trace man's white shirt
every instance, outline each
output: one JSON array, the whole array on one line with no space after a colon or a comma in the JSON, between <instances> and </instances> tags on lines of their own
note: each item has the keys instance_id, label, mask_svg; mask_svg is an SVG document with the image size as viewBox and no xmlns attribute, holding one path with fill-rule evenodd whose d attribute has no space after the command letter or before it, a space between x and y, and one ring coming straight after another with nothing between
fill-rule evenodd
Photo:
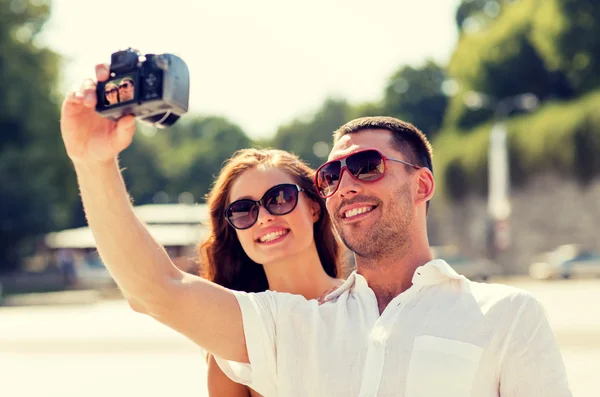
<instances>
[{"instance_id":1,"label":"man's white shirt","mask_svg":"<svg viewBox=\"0 0 600 397\"><path fill-rule=\"evenodd\" d=\"M249 386L266 397L278 396L293 397L341 396L380 397L394 396L415 397L456 397L461 396L484 397L564 397L571 396L561 355L543 308L534 297L525 291L504 285L475 283L458 274L442 260L434 260L416 269L411 288L394 298L380 315L375 295L361 275L353 272L343 285L327 297L328 301L320 306L316 300L308 301L301 296L269 291L258 293L235 292L242 313L244 329L250 364L243 364L216 358L219 365L232 380Z\"/></svg>"}]
</instances>

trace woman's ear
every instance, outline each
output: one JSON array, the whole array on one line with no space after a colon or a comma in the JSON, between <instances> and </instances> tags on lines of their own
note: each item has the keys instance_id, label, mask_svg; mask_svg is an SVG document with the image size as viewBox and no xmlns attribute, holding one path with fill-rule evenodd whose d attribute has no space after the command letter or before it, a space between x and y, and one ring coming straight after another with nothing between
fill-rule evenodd
<instances>
[{"instance_id":1,"label":"woman's ear","mask_svg":"<svg viewBox=\"0 0 600 397\"><path fill-rule=\"evenodd\" d=\"M312 211L313 223L315 223L320 219L321 215L321 208L317 202L311 200L312 205L311 209Z\"/></svg>"}]
</instances>

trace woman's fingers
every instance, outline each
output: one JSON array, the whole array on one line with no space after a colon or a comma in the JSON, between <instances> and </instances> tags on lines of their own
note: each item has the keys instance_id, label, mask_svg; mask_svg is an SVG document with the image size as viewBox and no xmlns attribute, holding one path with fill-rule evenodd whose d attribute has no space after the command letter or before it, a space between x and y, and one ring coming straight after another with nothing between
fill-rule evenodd
<instances>
[{"instance_id":1,"label":"woman's fingers","mask_svg":"<svg viewBox=\"0 0 600 397\"><path fill-rule=\"evenodd\" d=\"M95 67L96 77L97 81L102 82L107 81L110 76L110 68L108 64L97 64Z\"/></svg>"},{"instance_id":2,"label":"woman's fingers","mask_svg":"<svg viewBox=\"0 0 600 397\"><path fill-rule=\"evenodd\" d=\"M96 96L96 82L91 79L87 79L82 83L81 90L83 97L83 102L85 106L91 108L96 106L97 99Z\"/></svg>"},{"instance_id":3,"label":"woman's fingers","mask_svg":"<svg viewBox=\"0 0 600 397\"><path fill-rule=\"evenodd\" d=\"M83 95L81 91L77 90L76 91L72 91L67 94L63 102L61 119L66 116L70 116L72 115L79 114L84 108L82 107L83 101Z\"/></svg>"}]
</instances>

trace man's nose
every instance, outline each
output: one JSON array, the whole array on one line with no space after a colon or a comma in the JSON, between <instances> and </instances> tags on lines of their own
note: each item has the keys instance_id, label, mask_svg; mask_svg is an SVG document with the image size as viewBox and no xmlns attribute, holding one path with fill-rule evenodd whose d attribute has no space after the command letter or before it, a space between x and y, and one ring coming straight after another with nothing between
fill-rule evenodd
<instances>
[{"instance_id":1,"label":"man's nose","mask_svg":"<svg viewBox=\"0 0 600 397\"><path fill-rule=\"evenodd\" d=\"M340 177L339 184L337 192L341 197L348 197L357 194L361 191L361 182L352 176L347 169L344 169Z\"/></svg>"}]
</instances>

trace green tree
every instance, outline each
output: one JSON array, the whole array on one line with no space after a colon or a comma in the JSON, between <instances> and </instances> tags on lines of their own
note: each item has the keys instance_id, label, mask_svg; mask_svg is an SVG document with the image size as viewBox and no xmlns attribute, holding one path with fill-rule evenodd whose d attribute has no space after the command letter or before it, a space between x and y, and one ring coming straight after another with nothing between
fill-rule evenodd
<instances>
[{"instance_id":1,"label":"green tree","mask_svg":"<svg viewBox=\"0 0 600 397\"><path fill-rule=\"evenodd\" d=\"M299 156L314 168L318 167L327 157L331 148L332 138L333 132L348 121L352 113L352 107L345 101L337 99L329 98L323 104L313 117L307 120L296 120L279 128L272 142L272 146L292 152Z\"/></svg>"},{"instance_id":2,"label":"green tree","mask_svg":"<svg viewBox=\"0 0 600 397\"><path fill-rule=\"evenodd\" d=\"M350 111L349 120L345 120L347 121L358 118L372 116L379 116L384 115L383 103L377 102L368 102L360 103L351 107Z\"/></svg>"},{"instance_id":3,"label":"green tree","mask_svg":"<svg viewBox=\"0 0 600 397\"><path fill-rule=\"evenodd\" d=\"M579 93L587 92L600 86L600 3L596 0L544 0L532 18L532 39L540 51L548 67L552 70L564 72L573 88Z\"/></svg>"},{"instance_id":4,"label":"green tree","mask_svg":"<svg viewBox=\"0 0 600 397\"><path fill-rule=\"evenodd\" d=\"M574 163L573 167L575 175L581 184L585 186L591 183L600 173L600 159L597 154L600 147L600 129L597 127L600 126L600 117L597 116L587 115L580 124L576 128L573 135L573 147L574 151L573 155Z\"/></svg>"},{"instance_id":5,"label":"green tree","mask_svg":"<svg viewBox=\"0 0 600 397\"><path fill-rule=\"evenodd\" d=\"M457 8L455 15L456 24L459 31L472 31L481 29L489 24L500 15L505 4L512 2L513 0L463 0Z\"/></svg>"},{"instance_id":6,"label":"green tree","mask_svg":"<svg viewBox=\"0 0 600 397\"><path fill-rule=\"evenodd\" d=\"M409 66L403 66L390 78L384 93L383 107L385 114L405 120L414 124L431 138L440 130L448 102L448 97L444 92L444 85L446 78L444 69L432 61L427 61L422 67L416 68Z\"/></svg>"},{"instance_id":7,"label":"green tree","mask_svg":"<svg viewBox=\"0 0 600 397\"><path fill-rule=\"evenodd\" d=\"M145 201L161 190L168 195L170 202L177 202L181 193L190 192L198 203L208 192L215 178L218 174L224 162L237 150L251 146L251 141L240 127L221 117L214 116L202 117L197 116L184 118L172 127L168 129L153 131L154 135L144 137L146 149L143 155L150 166L156 166L156 171L139 170L146 175L148 182L142 190ZM150 174L155 171L160 177L152 179ZM137 181L132 175L132 188ZM149 130L146 126L146 136ZM154 158L155 162L151 161L150 157Z\"/></svg>"},{"instance_id":8,"label":"green tree","mask_svg":"<svg viewBox=\"0 0 600 397\"><path fill-rule=\"evenodd\" d=\"M0 210L0 272L17 268L22 258L33 252L37 238L46 232L69 225L78 206L78 199L72 168L62 145L59 128L59 105L60 99L55 90L59 71L60 56L39 44L39 35L50 14L50 5L42 1L0 0L0 89Z\"/></svg>"},{"instance_id":9,"label":"green tree","mask_svg":"<svg viewBox=\"0 0 600 397\"><path fill-rule=\"evenodd\" d=\"M532 24L532 16L537 12L539 4L536 0L524 0L505 6L502 15L486 28L476 32L462 34L449 63L449 74L460 85L460 93L453 98L445 118L445 125L449 127L469 128L487 120L493 115L491 110L482 110L475 113L466 107L464 94L470 91L480 92L494 98L499 99L525 93L534 93L541 101L555 97L562 98L569 97L571 93L559 71L552 71L547 68L545 62L531 38Z\"/></svg>"},{"instance_id":10,"label":"green tree","mask_svg":"<svg viewBox=\"0 0 600 397\"><path fill-rule=\"evenodd\" d=\"M159 161L159 152L160 148L153 142L153 137L147 135L149 131L154 131L147 126L140 126L139 130L134 137L132 144L120 155L120 165L123 170L123 177L135 205L151 204L153 201L154 196L157 192L166 190L167 183L167 179ZM169 133L169 129L159 130L164 133Z\"/></svg>"}]
</instances>

